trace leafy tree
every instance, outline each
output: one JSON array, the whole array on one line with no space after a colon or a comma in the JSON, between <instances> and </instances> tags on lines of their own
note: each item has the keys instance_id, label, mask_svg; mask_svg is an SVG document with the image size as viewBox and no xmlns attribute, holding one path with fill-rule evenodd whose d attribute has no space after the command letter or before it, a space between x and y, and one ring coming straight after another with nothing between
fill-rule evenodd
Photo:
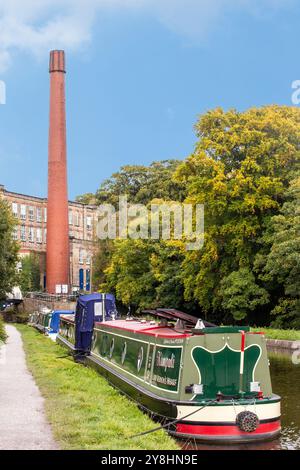
<instances>
[{"instance_id":1,"label":"leafy tree","mask_svg":"<svg viewBox=\"0 0 300 470\"><path fill-rule=\"evenodd\" d=\"M93 261L93 284L97 289L101 286L105 284L106 280L106 274L105 272L108 267L110 263L114 248L114 242L108 239L106 240L98 240L98 248L94 256ZM114 287L111 288L114 290Z\"/></svg>"},{"instance_id":2,"label":"leafy tree","mask_svg":"<svg viewBox=\"0 0 300 470\"><path fill-rule=\"evenodd\" d=\"M287 326L295 328L300 328L300 176L291 182L290 186L287 192L287 199L282 208L279 215L274 216L271 220L269 229L265 234L263 238L268 248L267 256L258 255L256 261L256 268L260 273L260 278L267 283L271 292L275 289L274 298L279 297L276 304L270 313L276 317L271 326L278 327L282 327ZM275 295L279 292L279 296Z\"/></svg>"},{"instance_id":3,"label":"leafy tree","mask_svg":"<svg viewBox=\"0 0 300 470\"><path fill-rule=\"evenodd\" d=\"M23 294L29 292L40 291L40 260L39 255L32 253L30 255L26 256L21 259L21 271L19 274L19 283L21 290Z\"/></svg>"},{"instance_id":4,"label":"leafy tree","mask_svg":"<svg viewBox=\"0 0 300 470\"><path fill-rule=\"evenodd\" d=\"M242 320L259 306L266 305L269 301L269 296L267 291L263 288L258 286L255 281L255 277L250 270L246 268L242 268L238 271L235 271L231 273L221 281L221 289L220 296L222 300L222 306L225 311L229 311L233 318L237 320Z\"/></svg>"},{"instance_id":5,"label":"leafy tree","mask_svg":"<svg viewBox=\"0 0 300 470\"><path fill-rule=\"evenodd\" d=\"M109 203L117 207L120 195L127 195L129 202L133 203L146 204L154 198L158 198L168 200L182 200L184 196L182 185L172 180L172 176L179 163L177 160L165 160L167 161L153 162L149 166L135 165L129 165L121 167L120 171L112 175L112 177L103 182L96 194L97 199L99 204Z\"/></svg>"},{"instance_id":6,"label":"leafy tree","mask_svg":"<svg viewBox=\"0 0 300 470\"><path fill-rule=\"evenodd\" d=\"M231 110L226 112L218 108L203 115L196 125L197 142L193 153L184 162L170 161L153 163L149 166L126 166L101 185L96 196L99 203L111 203L117 206L119 195L127 194L129 202L148 204L155 199L184 202L192 204L205 204L205 244L201 251L185 251L182 241L124 240L112 241L105 246L95 261L100 287L115 291L119 300L136 308L164 306L182 308L221 322L243 321L255 322L258 317L265 319L271 312L277 325L299 325L299 191L300 113L300 109L284 106L267 106L242 112Z\"/></svg>"},{"instance_id":7,"label":"leafy tree","mask_svg":"<svg viewBox=\"0 0 300 470\"><path fill-rule=\"evenodd\" d=\"M242 113L232 110L225 112L220 109L213 110L202 116L196 126L198 141L193 154L178 167L175 176L178 181L187 185L187 202L205 204L205 244L202 252L187 252L182 266L185 286L185 297L190 300L195 299L206 313L222 313L225 305L229 305L229 300L222 297L222 280L244 268L253 273L253 265L255 257L261 248L260 239L273 215L278 214L285 197L285 188L299 166L300 110L296 108L268 106L258 109L254 108ZM259 279L252 280L249 286L256 284L258 288L263 287ZM246 316L246 309L235 313L240 320L242 315ZM234 279L237 284L239 276L235 274ZM231 306L235 303L232 299Z\"/></svg>"},{"instance_id":8,"label":"leafy tree","mask_svg":"<svg viewBox=\"0 0 300 470\"><path fill-rule=\"evenodd\" d=\"M86 193L82 195L76 197L76 201L77 201L83 204L89 204L93 205L97 203L97 201L95 195L92 193Z\"/></svg>"},{"instance_id":9,"label":"leafy tree","mask_svg":"<svg viewBox=\"0 0 300 470\"><path fill-rule=\"evenodd\" d=\"M7 293L9 293L16 282L16 265L18 257L18 244L14 241L12 236L15 224L15 221L12 215L8 204L0 198L0 299L4 299Z\"/></svg>"},{"instance_id":10,"label":"leafy tree","mask_svg":"<svg viewBox=\"0 0 300 470\"><path fill-rule=\"evenodd\" d=\"M155 300L155 286L156 282L151 269L150 259L153 252L153 246L146 241L142 240L129 240L119 240L115 241L115 245L109 266L106 270L106 283L100 287L116 292L116 298L126 305L131 305L136 309L142 309L151 306Z\"/></svg>"}]
</instances>

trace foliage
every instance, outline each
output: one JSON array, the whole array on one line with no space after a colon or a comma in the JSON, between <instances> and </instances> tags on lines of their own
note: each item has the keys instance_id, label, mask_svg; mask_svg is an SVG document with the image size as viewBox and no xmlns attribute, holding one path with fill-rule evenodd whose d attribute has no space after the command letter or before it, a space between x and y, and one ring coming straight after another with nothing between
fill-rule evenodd
<instances>
[{"instance_id":1,"label":"foliage","mask_svg":"<svg viewBox=\"0 0 300 470\"><path fill-rule=\"evenodd\" d=\"M5 334L4 324L2 319L0 316L0 348L1 346L1 342L4 342L6 338L6 332Z\"/></svg>"},{"instance_id":2,"label":"foliage","mask_svg":"<svg viewBox=\"0 0 300 470\"><path fill-rule=\"evenodd\" d=\"M19 283L22 293L25 294L28 292L40 291L40 260L39 255L32 253L30 255L26 256L21 259L21 271L19 274Z\"/></svg>"},{"instance_id":3,"label":"foliage","mask_svg":"<svg viewBox=\"0 0 300 470\"><path fill-rule=\"evenodd\" d=\"M187 252L183 266L183 276L185 280L185 298L197 300L206 313L224 315L224 308L229 307L233 318L240 319L255 310L267 301L264 283L256 274L253 267L256 254L261 250L261 238L269 223L272 216L277 215L285 199L286 187L299 165L300 110L296 108L271 106L258 109L254 108L242 113L232 110L225 112L220 109L214 110L201 117L196 126L197 135L199 139L194 153L177 168L176 177L178 181L187 185L188 202L205 204L205 248L199 253ZM230 299L230 295L240 297L238 275L233 273L243 273L244 269L252 274L245 286L246 291L243 295L244 302L252 298L256 285L258 299L241 310L237 309L238 299ZM235 286L231 292L227 290L226 299L222 291L229 275L229 281L235 281Z\"/></svg>"},{"instance_id":4,"label":"foliage","mask_svg":"<svg viewBox=\"0 0 300 470\"><path fill-rule=\"evenodd\" d=\"M286 327L291 321L294 328L299 328L299 198L300 108L273 105L244 111L215 109L201 116L195 127L197 139L194 152L182 162L159 162L148 167L140 166L125 166L102 185L97 193L98 202L117 203L118 194L129 194L129 202L148 204L156 198L193 204L205 204L205 244L201 251L186 251L182 242L161 240L116 240L97 260L101 273L101 286L116 292L118 299L127 304L132 302L138 309L153 306L178 307L216 321L230 323L234 320L260 324L274 320L274 325Z\"/></svg>"},{"instance_id":5,"label":"foliage","mask_svg":"<svg viewBox=\"0 0 300 470\"><path fill-rule=\"evenodd\" d=\"M14 241L12 236L15 224L15 221L12 215L8 204L0 198L0 300L6 298L6 294L9 293L16 283L16 265L18 257L18 244Z\"/></svg>"},{"instance_id":6,"label":"foliage","mask_svg":"<svg viewBox=\"0 0 300 470\"><path fill-rule=\"evenodd\" d=\"M284 329L280 329L268 328L264 327L263 329L261 328L251 328L251 331L258 332L259 332L263 331L268 339L277 339L281 340L298 341L300 340L300 330L296 330L290 329L286 330Z\"/></svg>"},{"instance_id":7,"label":"foliage","mask_svg":"<svg viewBox=\"0 0 300 470\"><path fill-rule=\"evenodd\" d=\"M107 283L107 288L116 292L117 299L121 300L126 305L131 305L134 307L145 308L153 305L155 292L155 279L151 270L150 258L154 250L152 245L143 240L133 240L129 239L116 241L110 264L106 271Z\"/></svg>"},{"instance_id":8,"label":"foliage","mask_svg":"<svg viewBox=\"0 0 300 470\"><path fill-rule=\"evenodd\" d=\"M176 160L152 162L149 166L135 165L128 165L121 167L120 171L113 174L112 177L104 181L96 193L96 197L99 204L109 203L116 207L118 206L119 196L127 195L128 201L132 203L143 204L148 204L148 202L155 198L170 200L183 200L184 196L184 191L182 185L174 181L171 177L180 162Z\"/></svg>"},{"instance_id":9,"label":"foliage","mask_svg":"<svg viewBox=\"0 0 300 470\"><path fill-rule=\"evenodd\" d=\"M163 431L156 432L142 437L131 438L134 434L152 429L156 426L154 422L138 409L136 405L110 386L106 380L95 371L74 362L71 356L66 355L65 350L28 326L18 325L18 329L22 335L28 365L45 400L46 413L53 430L55 438L62 449L99 450L174 450L178 449L177 443Z\"/></svg>"},{"instance_id":10,"label":"foliage","mask_svg":"<svg viewBox=\"0 0 300 470\"><path fill-rule=\"evenodd\" d=\"M283 326L295 328L300 328L300 176L292 180L286 194L287 200L283 205L279 215L273 217L270 222L269 229L265 234L263 239L269 249L266 256L261 255L257 256L256 263L257 269L262 272L259 277L269 284L271 291L275 286L277 292L281 293L276 304L271 312L276 318L271 325L279 328Z\"/></svg>"},{"instance_id":11,"label":"foliage","mask_svg":"<svg viewBox=\"0 0 300 470\"><path fill-rule=\"evenodd\" d=\"M76 197L76 201L82 203L82 204L86 204L91 205L96 204L96 202L97 202L94 194L92 193L86 193L82 195Z\"/></svg>"},{"instance_id":12,"label":"foliage","mask_svg":"<svg viewBox=\"0 0 300 470\"><path fill-rule=\"evenodd\" d=\"M264 288L257 286L253 273L246 268L242 268L238 271L234 271L228 276L224 278L221 283L221 289L220 296L222 299L222 306L225 310L229 310L233 317L237 320L242 320L259 306L267 304L269 300L268 292Z\"/></svg>"}]
</instances>

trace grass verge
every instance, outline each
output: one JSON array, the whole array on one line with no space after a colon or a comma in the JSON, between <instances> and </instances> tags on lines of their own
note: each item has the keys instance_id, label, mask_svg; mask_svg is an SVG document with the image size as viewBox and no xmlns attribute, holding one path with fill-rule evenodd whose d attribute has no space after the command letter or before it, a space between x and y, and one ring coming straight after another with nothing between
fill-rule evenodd
<instances>
[{"instance_id":1,"label":"grass verge","mask_svg":"<svg viewBox=\"0 0 300 470\"><path fill-rule=\"evenodd\" d=\"M0 342L5 341L6 339L6 335L4 327L4 324L2 319L0 316Z\"/></svg>"},{"instance_id":2,"label":"grass verge","mask_svg":"<svg viewBox=\"0 0 300 470\"><path fill-rule=\"evenodd\" d=\"M287 340L295 341L296 340L300 340L300 331L298 330L290 330L276 329L264 327L260 327L262 328L251 328L251 331L264 331L266 334L266 338L270 339Z\"/></svg>"},{"instance_id":3,"label":"grass verge","mask_svg":"<svg viewBox=\"0 0 300 470\"><path fill-rule=\"evenodd\" d=\"M140 411L137 406L109 385L106 380L94 371L74 362L70 356L66 357L67 351L29 326L21 325L15 325L22 335L28 367L33 375L40 390L45 399L45 406L48 419L51 424L55 438L62 449L105 450L125 450L130 449L137 450L141 449L150 450L170 450L179 448L176 442L162 430L142 437L132 439L128 438L137 433L149 430L156 427L155 423Z\"/></svg>"}]
</instances>

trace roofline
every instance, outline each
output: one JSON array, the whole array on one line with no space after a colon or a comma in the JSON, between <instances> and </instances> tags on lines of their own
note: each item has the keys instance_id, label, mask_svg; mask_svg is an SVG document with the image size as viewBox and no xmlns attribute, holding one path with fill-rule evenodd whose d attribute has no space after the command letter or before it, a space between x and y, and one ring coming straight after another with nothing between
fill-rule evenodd
<instances>
[{"instance_id":1,"label":"roofline","mask_svg":"<svg viewBox=\"0 0 300 470\"><path fill-rule=\"evenodd\" d=\"M21 193L16 192L7 190L4 185L0 184L0 192L2 191L5 193L22 197L33 199L43 202L47 202L47 198L44 198L36 196L32 196L27 194ZM97 208L97 205L86 204L78 201L67 200L69 204L74 204L80 206L82 206L93 209Z\"/></svg>"}]
</instances>

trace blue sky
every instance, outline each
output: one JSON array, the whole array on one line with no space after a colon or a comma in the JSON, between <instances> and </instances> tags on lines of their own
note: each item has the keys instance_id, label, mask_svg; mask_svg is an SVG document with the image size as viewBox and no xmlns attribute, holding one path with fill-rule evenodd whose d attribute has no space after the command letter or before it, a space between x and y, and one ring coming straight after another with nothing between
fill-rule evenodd
<instances>
[{"instance_id":1,"label":"blue sky","mask_svg":"<svg viewBox=\"0 0 300 470\"><path fill-rule=\"evenodd\" d=\"M198 115L217 106L240 109L274 103L291 105L291 83L300 78L299 36L300 2L292 0L62 0L46 0L39 2L32 0L0 0L0 79L6 83L6 105L0 105L0 182L10 190L46 197L47 189L47 164L49 85L48 62L49 50L53 48L65 48L67 56L67 113L69 192L70 198L86 192L94 192L102 181L125 164L148 164L152 161L171 158L183 158L192 152L196 140L193 128Z\"/></svg>"}]
</instances>

